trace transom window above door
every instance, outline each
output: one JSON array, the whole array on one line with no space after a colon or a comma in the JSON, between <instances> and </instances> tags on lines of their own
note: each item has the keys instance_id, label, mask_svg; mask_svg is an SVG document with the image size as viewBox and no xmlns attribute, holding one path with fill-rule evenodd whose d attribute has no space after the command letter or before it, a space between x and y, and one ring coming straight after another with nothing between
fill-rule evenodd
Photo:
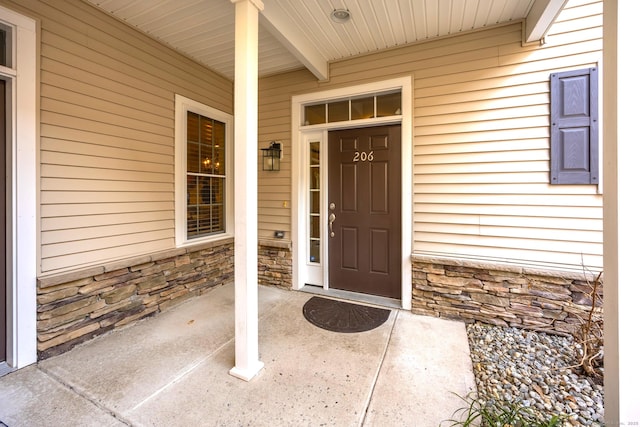
<instances>
[{"instance_id":1,"label":"transom window above door","mask_svg":"<svg viewBox=\"0 0 640 427\"><path fill-rule=\"evenodd\" d=\"M350 121L360 120L401 115L402 111L401 107L402 103L401 91L395 91L363 96L357 96L320 103L309 104L304 106L304 111L303 126Z\"/></svg>"}]
</instances>

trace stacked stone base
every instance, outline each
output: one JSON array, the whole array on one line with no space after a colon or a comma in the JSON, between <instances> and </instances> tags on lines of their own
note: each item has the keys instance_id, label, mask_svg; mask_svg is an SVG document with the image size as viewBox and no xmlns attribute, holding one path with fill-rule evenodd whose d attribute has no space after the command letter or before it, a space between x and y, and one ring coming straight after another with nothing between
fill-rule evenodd
<instances>
[{"instance_id":1,"label":"stacked stone base","mask_svg":"<svg viewBox=\"0 0 640 427\"><path fill-rule=\"evenodd\" d=\"M485 264L449 259L414 256L412 260L413 287L412 292L412 312L472 323L477 321L502 326L510 326L563 334L571 333L588 318L592 305L591 293L597 276L586 272L561 272L533 270L520 267ZM601 313L602 284L598 283L598 297L596 301L596 312Z\"/></svg>"},{"instance_id":2,"label":"stacked stone base","mask_svg":"<svg viewBox=\"0 0 640 427\"><path fill-rule=\"evenodd\" d=\"M262 285L273 286L284 289L292 290L292 255L290 243L285 241L265 241L259 241L258 254L258 283Z\"/></svg>"},{"instance_id":3,"label":"stacked stone base","mask_svg":"<svg viewBox=\"0 0 640 427\"><path fill-rule=\"evenodd\" d=\"M37 292L38 312L37 322L38 358L42 359L59 354L93 337L170 308L188 299L206 292L216 287L233 281L233 239L226 240L174 250L117 262L107 265L39 279Z\"/></svg>"},{"instance_id":4,"label":"stacked stone base","mask_svg":"<svg viewBox=\"0 0 640 427\"><path fill-rule=\"evenodd\" d=\"M233 238L192 247L179 249L121 261L89 269L39 278L37 291L38 313L37 322L38 358L42 359L62 353L93 337L170 308L188 299L206 292L220 285L233 282ZM558 333L571 333L588 318L592 305L591 296L595 275L583 272L574 273L532 270L520 267L477 263L452 259L434 258L416 255L412 259L412 312L473 323L477 321L502 326L512 326ZM289 242L261 241L258 250L258 279L260 284L292 290L292 254ZM602 286L599 282L596 314L601 313Z\"/></svg>"}]
</instances>

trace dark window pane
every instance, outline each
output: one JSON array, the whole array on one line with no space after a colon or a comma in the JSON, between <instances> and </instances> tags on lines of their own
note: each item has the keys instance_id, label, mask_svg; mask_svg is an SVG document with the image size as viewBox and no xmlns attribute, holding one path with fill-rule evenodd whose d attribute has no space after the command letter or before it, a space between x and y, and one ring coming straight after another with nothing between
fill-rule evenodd
<instances>
[{"instance_id":1,"label":"dark window pane","mask_svg":"<svg viewBox=\"0 0 640 427\"><path fill-rule=\"evenodd\" d=\"M212 206L212 211L211 232L214 233L224 231L225 224L224 221L224 210L222 205L217 204Z\"/></svg>"},{"instance_id":2,"label":"dark window pane","mask_svg":"<svg viewBox=\"0 0 640 427\"><path fill-rule=\"evenodd\" d=\"M211 191L212 203L220 204L224 202L224 185L225 181L224 178L215 177L211 179Z\"/></svg>"},{"instance_id":3,"label":"dark window pane","mask_svg":"<svg viewBox=\"0 0 640 427\"><path fill-rule=\"evenodd\" d=\"M311 201L310 212L315 214L319 214L320 212L320 196L319 198L320 192L318 191L311 191L310 193L311 197Z\"/></svg>"},{"instance_id":4,"label":"dark window pane","mask_svg":"<svg viewBox=\"0 0 640 427\"><path fill-rule=\"evenodd\" d=\"M320 171L318 167L313 167L313 165L310 169L310 178L311 176L310 183L310 188L313 189L319 189L320 187Z\"/></svg>"},{"instance_id":5,"label":"dark window pane","mask_svg":"<svg viewBox=\"0 0 640 427\"><path fill-rule=\"evenodd\" d=\"M310 229L311 227L310 233L310 237L315 238L319 238L320 236L320 220L319 216L311 216L310 219Z\"/></svg>"},{"instance_id":6,"label":"dark window pane","mask_svg":"<svg viewBox=\"0 0 640 427\"><path fill-rule=\"evenodd\" d=\"M187 233L188 237L198 236L197 223L198 225L198 210L197 206L192 206L187 209Z\"/></svg>"},{"instance_id":7,"label":"dark window pane","mask_svg":"<svg viewBox=\"0 0 640 427\"><path fill-rule=\"evenodd\" d=\"M212 145L213 137L213 120L203 116L200 116L200 140L202 144Z\"/></svg>"},{"instance_id":8,"label":"dark window pane","mask_svg":"<svg viewBox=\"0 0 640 427\"><path fill-rule=\"evenodd\" d=\"M188 142L187 145L187 172L193 173L197 173L200 171L199 154L199 150L200 146L198 143Z\"/></svg>"},{"instance_id":9,"label":"dark window pane","mask_svg":"<svg viewBox=\"0 0 640 427\"><path fill-rule=\"evenodd\" d=\"M0 26L0 65L4 66L8 66L7 61L7 45L6 47L7 39L7 32L3 29Z\"/></svg>"},{"instance_id":10,"label":"dark window pane","mask_svg":"<svg viewBox=\"0 0 640 427\"><path fill-rule=\"evenodd\" d=\"M211 174L213 168L212 164L213 152L213 121L210 119L200 115L200 172L202 173Z\"/></svg>"},{"instance_id":11,"label":"dark window pane","mask_svg":"<svg viewBox=\"0 0 640 427\"><path fill-rule=\"evenodd\" d=\"M187 120L187 140L190 142L199 142L200 139L199 134L199 115L188 111Z\"/></svg>"},{"instance_id":12,"label":"dark window pane","mask_svg":"<svg viewBox=\"0 0 640 427\"><path fill-rule=\"evenodd\" d=\"M304 125L310 125L326 123L325 108L325 103L321 104L305 106L304 110L305 114Z\"/></svg>"},{"instance_id":13,"label":"dark window pane","mask_svg":"<svg viewBox=\"0 0 640 427\"><path fill-rule=\"evenodd\" d=\"M210 234L211 227L210 225L211 221L211 217L210 206L206 205L207 206L199 206L198 211L198 233L200 236Z\"/></svg>"},{"instance_id":14,"label":"dark window pane","mask_svg":"<svg viewBox=\"0 0 640 427\"><path fill-rule=\"evenodd\" d=\"M198 196L197 177L188 174L187 179L187 206L194 206L198 204Z\"/></svg>"},{"instance_id":15,"label":"dark window pane","mask_svg":"<svg viewBox=\"0 0 640 427\"><path fill-rule=\"evenodd\" d=\"M374 97L367 97L365 98L359 98L351 100L351 120L374 118Z\"/></svg>"},{"instance_id":16,"label":"dark window pane","mask_svg":"<svg viewBox=\"0 0 640 427\"><path fill-rule=\"evenodd\" d=\"M213 155L213 173L217 175L225 175L225 140L226 126L223 122L214 121Z\"/></svg>"},{"instance_id":17,"label":"dark window pane","mask_svg":"<svg viewBox=\"0 0 640 427\"><path fill-rule=\"evenodd\" d=\"M381 95L377 96L377 117L383 117L397 115L401 114L401 95L400 91L395 93Z\"/></svg>"},{"instance_id":18,"label":"dark window pane","mask_svg":"<svg viewBox=\"0 0 640 427\"><path fill-rule=\"evenodd\" d=\"M12 28L4 24L0 23L0 65L11 68L12 66Z\"/></svg>"},{"instance_id":19,"label":"dark window pane","mask_svg":"<svg viewBox=\"0 0 640 427\"><path fill-rule=\"evenodd\" d=\"M206 174L212 174L213 168L213 148L211 144L200 144L200 172Z\"/></svg>"},{"instance_id":20,"label":"dark window pane","mask_svg":"<svg viewBox=\"0 0 640 427\"><path fill-rule=\"evenodd\" d=\"M349 100L345 101L341 101L330 103L328 105L328 122L332 122L347 121L349 120Z\"/></svg>"},{"instance_id":21,"label":"dark window pane","mask_svg":"<svg viewBox=\"0 0 640 427\"><path fill-rule=\"evenodd\" d=\"M311 240L310 243L310 262L317 263L321 262L320 261L320 241L316 240Z\"/></svg>"},{"instance_id":22,"label":"dark window pane","mask_svg":"<svg viewBox=\"0 0 640 427\"><path fill-rule=\"evenodd\" d=\"M320 155L319 150L320 146L319 142L311 142L310 145L310 164L313 165L319 165L319 161Z\"/></svg>"},{"instance_id":23,"label":"dark window pane","mask_svg":"<svg viewBox=\"0 0 640 427\"><path fill-rule=\"evenodd\" d=\"M212 199L211 188L211 178L207 177L202 177L198 176L198 187L200 192L200 196L199 203L202 205L207 205L211 204Z\"/></svg>"}]
</instances>

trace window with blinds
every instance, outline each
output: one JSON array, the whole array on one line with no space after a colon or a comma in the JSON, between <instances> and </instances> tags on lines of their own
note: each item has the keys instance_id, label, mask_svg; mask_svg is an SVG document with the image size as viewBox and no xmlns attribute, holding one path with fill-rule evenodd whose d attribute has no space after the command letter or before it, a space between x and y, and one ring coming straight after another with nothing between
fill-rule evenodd
<instances>
[{"instance_id":1,"label":"window with blinds","mask_svg":"<svg viewBox=\"0 0 640 427\"><path fill-rule=\"evenodd\" d=\"M190 239L207 236L225 231L225 185L226 175L225 158L226 124L208 117L189 111L187 115L186 173L187 211L187 238Z\"/></svg>"}]
</instances>

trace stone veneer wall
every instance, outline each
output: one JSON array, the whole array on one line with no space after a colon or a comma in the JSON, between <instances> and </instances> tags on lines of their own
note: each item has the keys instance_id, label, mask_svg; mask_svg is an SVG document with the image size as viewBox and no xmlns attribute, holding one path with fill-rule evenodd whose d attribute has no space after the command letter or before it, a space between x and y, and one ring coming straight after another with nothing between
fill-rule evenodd
<instances>
[{"instance_id":1,"label":"stone veneer wall","mask_svg":"<svg viewBox=\"0 0 640 427\"><path fill-rule=\"evenodd\" d=\"M262 285L268 285L290 290L292 289L292 255L290 243L285 241L265 241L259 241L258 254L258 283Z\"/></svg>"},{"instance_id":2,"label":"stone veneer wall","mask_svg":"<svg viewBox=\"0 0 640 427\"><path fill-rule=\"evenodd\" d=\"M233 281L233 238L139 257L78 271L40 278L37 287L38 314L37 319L38 359L43 359L61 353L86 340L142 318L165 310L195 296L200 295L216 287Z\"/></svg>"},{"instance_id":3,"label":"stone veneer wall","mask_svg":"<svg viewBox=\"0 0 640 427\"><path fill-rule=\"evenodd\" d=\"M503 326L510 326L559 333L571 333L588 315L592 302L590 295L596 275L589 273L544 271L519 267L418 256L412 257L412 312L463 321L470 323L477 321ZM602 297L602 284L598 291Z\"/></svg>"}]
</instances>

